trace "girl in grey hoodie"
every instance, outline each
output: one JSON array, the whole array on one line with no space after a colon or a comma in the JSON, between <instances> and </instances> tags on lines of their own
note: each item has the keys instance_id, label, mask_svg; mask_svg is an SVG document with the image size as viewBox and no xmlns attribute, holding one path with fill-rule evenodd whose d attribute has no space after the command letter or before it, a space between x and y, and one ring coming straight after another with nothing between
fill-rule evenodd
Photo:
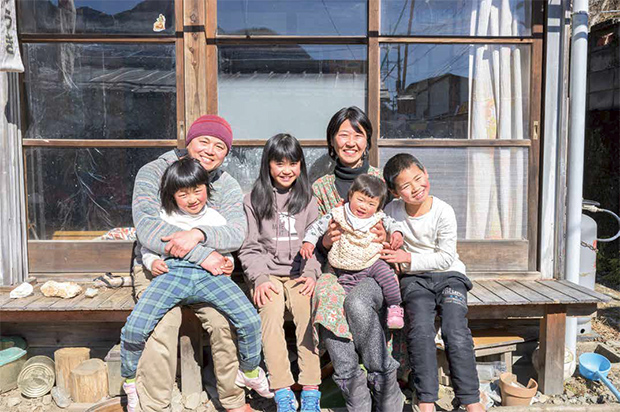
<instances>
[{"instance_id":1,"label":"girl in grey hoodie","mask_svg":"<svg viewBox=\"0 0 620 412\"><path fill-rule=\"evenodd\" d=\"M320 273L320 265L314 256L305 261L298 253L307 229L318 218L318 209L316 201L313 197L307 173L305 160L301 146L295 138L288 134L278 134L268 140L262 155L260 173L250 194L245 197L244 206L248 221L248 235L238 254L246 276L252 287L253 300L261 317L263 350L271 387L274 391L278 412L295 412L298 406L295 396L290 388L295 382L291 373L283 326L285 309L291 313L295 324L299 370L299 383L303 386L300 411L305 412L319 412L320 361L313 342L311 322L311 299L317 277Z\"/></svg>"}]
</instances>

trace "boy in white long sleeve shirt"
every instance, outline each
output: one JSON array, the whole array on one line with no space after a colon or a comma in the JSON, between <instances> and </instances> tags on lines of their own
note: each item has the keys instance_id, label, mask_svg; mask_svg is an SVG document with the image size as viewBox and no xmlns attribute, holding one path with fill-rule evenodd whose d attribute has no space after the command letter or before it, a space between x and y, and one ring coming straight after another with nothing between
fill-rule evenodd
<instances>
[{"instance_id":1,"label":"boy in white long sleeve shirt","mask_svg":"<svg viewBox=\"0 0 620 412\"><path fill-rule=\"evenodd\" d=\"M429 194L430 186L426 169L416 158L408 154L398 154L390 159L384 167L384 179L389 189L399 198L385 207L385 212L403 225L403 248L398 250L383 249L382 258L389 263L399 263L402 269L401 292L407 320L410 326L407 333L407 343L414 384L421 412L434 411L434 403L438 398L438 382L435 341L435 318L437 314L441 317L442 336L445 343L451 378L457 399L471 412L484 410L479 402L479 387L472 336L467 324L467 292L473 287L466 275L466 267L459 259L456 251L457 225L454 211L449 204Z\"/></svg>"}]
</instances>

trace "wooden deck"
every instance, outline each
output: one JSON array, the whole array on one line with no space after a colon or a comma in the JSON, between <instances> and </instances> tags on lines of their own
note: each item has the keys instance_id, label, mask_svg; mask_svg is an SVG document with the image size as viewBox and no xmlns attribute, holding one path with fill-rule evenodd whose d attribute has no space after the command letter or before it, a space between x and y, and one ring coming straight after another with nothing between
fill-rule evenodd
<instances>
[{"instance_id":1,"label":"wooden deck","mask_svg":"<svg viewBox=\"0 0 620 412\"><path fill-rule=\"evenodd\" d=\"M563 391L563 372L566 316L589 316L597 310L597 305L611 300L607 296L564 280L474 280L474 287L468 295L469 319L509 319L540 318L540 356L543 366L537 382L545 394L557 394ZM95 298L87 298L83 294L73 299L50 298L44 297L40 291L40 285L36 285L34 294L24 299L10 299L8 290L0 291L0 321L5 322L21 323L26 322L34 323L93 322L124 322L134 306L132 288L102 289Z\"/></svg>"},{"instance_id":2,"label":"wooden deck","mask_svg":"<svg viewBox=\"0 0 620 412\"><path fill-rule=\"evenodd\" d=\"M532 281L500 280L495 281L474 281L474 287L468 295L469 315L470 319L478 319L543 317L545 305L568 305L568 316L578 315L583 316L585 312L593 313L596 309L596 304L610 300L607 296L567 281L547 280ZM124 321L134 307L132 288L102 289L96 297L88 298L83 294L71 299L52 298L43 296L40 290L40 285L36 285L34 295L21 299L10 299L8 290L0 292L0 311L4 322L40 322L44 319L49 321L56 320L87 319L92 322L101 321L107 322ZM510 311L506 311L510 306Z\"/></svg>"}]
</instances>

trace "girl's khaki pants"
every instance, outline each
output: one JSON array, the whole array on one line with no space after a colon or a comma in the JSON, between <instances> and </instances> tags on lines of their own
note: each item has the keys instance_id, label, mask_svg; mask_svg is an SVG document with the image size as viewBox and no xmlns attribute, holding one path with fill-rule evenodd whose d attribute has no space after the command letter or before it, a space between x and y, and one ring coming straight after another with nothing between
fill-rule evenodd
<instances>
[{"instance_id":1,"label":"girl's khaki pants","mask_svg":"<svg viewBox=\"0 0 620 412\"><path fill-rule=\"evenodd\" d=\"M297 278L269 276L279 294L271 293L272 300L258 310L261 319L262 329L263 352L270 379L270 385L272 390L288 387L295 383L290 367L284 331L284 321L285 309L291 313L294 321L297 346L299 373L298 383L302 385L319 385L321 381L321 376L319 356L315 351L312 335L311 318L311 296L302 296L299 292L305 284L298 282Z\"/></svg>"}]
</instances>

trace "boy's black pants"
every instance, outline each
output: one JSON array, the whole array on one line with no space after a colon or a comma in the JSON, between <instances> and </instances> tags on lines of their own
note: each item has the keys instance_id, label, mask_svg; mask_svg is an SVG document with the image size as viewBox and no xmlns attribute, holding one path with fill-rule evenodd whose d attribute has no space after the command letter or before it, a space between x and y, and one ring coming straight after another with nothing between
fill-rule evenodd
<instances>
[{"instance_id":1,"label":"boy's black pants","mask_svg":"<svg viewBox=\"0 0 620 412\"><path fill-rule=\"evenodd\" d=\"M401 291L408 325L407 344L414 385L419 402L435 402L438 398L438 373L435 341L435 316L440 315L442 336L445 344L451 379L455 394L460 403L465 405L479 402L479 382L477 374L473 342L467 319L467 291L473 286L466 276L457 272L442 272L408 276L401 280Z\"/></svg>"}]
</instances>

